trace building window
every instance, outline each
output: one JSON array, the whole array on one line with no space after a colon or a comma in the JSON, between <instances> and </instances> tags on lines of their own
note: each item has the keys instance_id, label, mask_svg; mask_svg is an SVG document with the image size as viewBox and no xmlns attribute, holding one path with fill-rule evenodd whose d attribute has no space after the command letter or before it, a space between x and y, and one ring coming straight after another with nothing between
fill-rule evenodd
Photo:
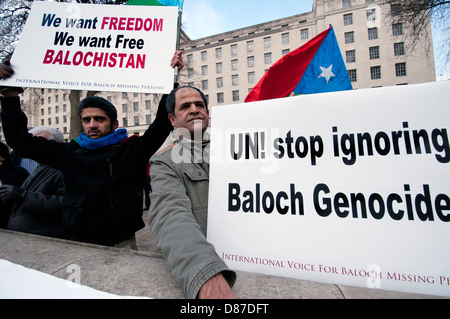
<instances>
[{"instance_id":1,"label":"building window","mask_svg":"<svg viewBox=\"0 0 450 319\"><path fill-rule=\"evenodd\" d=\"M232 85L234 86L238 86L239 84L239 76L237 75L232 75Z\"/></svg>"},{"instance_id":2,"label":"building window","mask_svg":"<svg viewBox=\"0 0 450 319\"><path fill-rule=\"evenodd\" d=\"M221 58L222 56L222 48L216 48L216 58Z\"/></svg>"},{"instance_id":3,"label":"building window","mask_svg":"<svg viewBox=\"0 0 450 319\"><path fill-rule=\"evenodd\" d=\"M222 63L217 63L216 66L216 73L222 73L223 67Z\"/></svg>"},{"instance_id":4,"label":"building window","mask_svg":"<svg viewBox=\"0 0 450 319\"><path fill-rule=\"evenodd\" d=\"M282 34L282 44L288 44L290 41L289 33L286 33Z\"/></svg>"},{"instance_id":5,"label":"building window","mask_svg":"<svg viewBox=\"0 0 450 319\"><path fill-rule=\"evenodd\" d=\"M345 43L347 44L354 43L354 33L353 31L351 32L346 32L345 35Z\"/></svg>"},{"instance_id":6,"label":"building window","mask_svg":"<svg viewBox=\"0 0 450 319\"><path fill-rule=\"evenodd\" d=\"M216 79L217 87L218 88L222 88L223 86L223 78L221 77Z\"/></svg>"},{"instance_id":7,"label":"building window","mask_svg":"<svg viewBox=\"0 0 450 319\"><path fill-rule=\"evenodd\" d=\"M147 114L149 115L146 115L146 123L147 125L151 124L151 115Z\"/></svg>"},{"instance_id":8,"label":"building window","mask_svg":"<svg viewBox=\"0 0 450 319\"><path fill-rule=\"evenodd\" d=\"M134 102L133 104L134 112L138 112L139 110L139 102Z\"/></svg>"},{"instance_id":9,"label":"building window","mask_svg":"<svg viewBox=\"0 0 450 319\"><path fill-rule=\"evenodd\" d=\"M404 49L404 43L402 42L398 43L394 43L394 55L397 56L403 55L405 54Z\"/></svg>"},{"instance_id":10,"label":"building window","mask_svg":"<svg viewBox=\"0 0 450 319\"><path fill-rule=\"evenodd\" d=\"M406 76L406 63L396 63L395 66L396 76L398 77L402 76Z\"/></svg>"},{"instance_id":11,"label":"building window","mask_svg":"<svg viewBox=\"0 0 450 319\"><path fill-rule=\"evenodd\" d=\"M254 50L254 41L252 40L253 41L248 41L247 44L247 52L253 52Z\"/></svg>"},{"instance_id":12,"label":"building window","mask_svg":"<svg viewBox=\"0 0 450 319\"><path fill-rule=\"evenodd\" d=\"M381 79L381 66L374 66L370 68L371 74L371 78L372 80Z\"/></svg>"},{"instance_id":13,"label":"building window","mask_svg":"<svg viewBox=\"0 0 450 319\"><path fill-rule=\"evenodd\" d=\"M223 103L224 101L224 93L217 93L217 103Z\"/></svg>"},{"instance_id":14,"label":"building window","mask_svg":"<svg viewBox=\"0 0 450 319\"><path fill-rule=\"evenodd\" d=\"M134 125L137 126L139 125L139 116L134 116Z\"/></svg>"},{"instance_id":15,"label":"building window","mask_svg":"<svg viewBox=\"0 0 450 319\"><path fill-rule=\"evenodd\" d=\"M249 56L251 57L247 57L247 63L248 67L254 67L255 65L255 61L254 56Z\"/></svg>"},{"instance_id":16,"label":"building window","mask_svg":"<svg viewBox=\"0 0 450 319\"><path fill-rule=\"evenodd\" d=\"M234 60L232 60L231 63L231 69L233 70L237 70L238 68L238 60L236 59Z\"/></svg>"},{"instance_id":17,"label":"building window","mask_svg":"<svg viewBox=\"0 0 450 319\"><path fill-rule=\"evenodd\" d=\"M233 44L235 45L231 45L231 55L237 55L238 53L238 49L237 44Z\"/></svg>"},{"instance_id":18,"label":"building window","mask_svg":"<svg viewBox=\"0 0 450 319\"><path fill-rule=\"evenodd\" d=\"M209 66L205 65L201 67L203 77L204 75L205 77L208 73L208 67Z\"/></svg>"},{"instance_id":19,"label":"building window","mask_svg":"<svg viewBox=\"0 0 450 319\"><path fill-rule=\"evenodd\" d=\"M348 50L350 51L346 51L346 63L352 63L356 61L355 52L355 50Z\"/></svg>"},{"instance_id":20,"label":"building window","mask_svg":"<svg viewBox=\"0 0 450 319\"><path fill-rule=\"evenodd\" d=\"M126 102L125 104L122 104L122 113L127 113L127 109L128 109Z\"/></svg>"},{"instance_id":21,"label":"building window","mask_svg":"<svg viewBox=\"0 0 450 319\"><path fill-rule=\"evenodd\" d=\"M290 53L290 49L284 49L286 50L282 50L282 56L284 56Z\"/></svg>"},{"instance_id":22,"label":"building window","mask_svg":"<svg viewBox=\"0 0 450 319\"><path fill-rule=\"evenodd\" d=\"M248 75L248 83L254 83L255 81L255 72L249 72Z\"/></svg>"},{"instance_id":23,"label":"building window","mask_svg":"<svg viewBox=\"0 0 450 319\"><path fill-rule=\"evenodd\" d=\"M393 36L399 36L403 34L403 27L402 23L397 23L392 25L393 31Z\"/></svg>"},{"instance_id":24,"label":"building window","mask_svg":"<svg viewBox=\"0 0 450 319\"><path fill-rule=\"evenodd\" d=\"M232 93L234 103L235 102L240 100L239 95L239 91L235 90L237 91L233 91Z\"/></svg>"},{"instance_id":25,"label":"building window","mask_svg":"<svg viewBox=\"0 0 450 319\"><path fill-rule=\"evenodd\" d=\"M271 46L271 37L268 37L264 38L264 48L270 48Z\"/></svg>"},{"instance_id":26,"label":"building window","mask_svg":"<svg viewBox=\"0 0 450 319\"><path fill-rule=\"evenodd\" d=\"M342 17L344 17L344 24L345 26L350 25L354 24L353 23L353 16L351 12L350 14L346 14Z\"/></svg>"},{"instance_id":27,"label":"building window","mask_svg":"<svg viewBox=\"0 0 450 319\"><path fill-rule=\"evenodd\" d=\"M376 28L369 28L368 31L368 39L371 40L378 39L378 28L374 27Z\"/></svg>"},{"instance_id":28,"label":"building window","mask_svg":"<svg viewBox=\"0 0 450 319\"><path fill-rule=\"evenodd\" d=\"M379 51L379 46L373 46L375 47L370 47L369 50L369 55L371 60L375 59L379 59L380 58Z\"/></svg>"},{"instance_id":29,"label":"building window","mask_svg":"<svg viewBox=\"0 0 450 319\"><path fill-rule=\"evenodd\" d=\"M357 82L357 70L355 69L350 69L352 70L348 70L348 74L351 82Z\"/></svg>"},{"instance_id":30,"label":"building window","mask_svg":"<svg viewBox=\"0 0 450 319\"><path fill-rule=\"evenodd\" d=\"M202 90L208 90L208 80L202 80Z\"/></svg>"},{"instance_id":31,"label":"building window","mask_svg":"<svg viewBox=\"0 0 450 319\"><path fill-rule=\"evenodd\" d=\"M302 29L301 31L300 29L300 34L301 40L305 40L309 39L309 30L307 29Z\"/></svg>"},{"instance_id":32,"label":"building window","mask_svg":"<svg viewBox=\"0 0 450 319\"><path fill-rule=\"evenodd\" d=\"M342 0L342 7L346 8L347 7L351 7L351 0Z\"/></svg>"},{"instance_id":33,"label":"building window","mask_svg":"<svg viewBox=\"0 0 450 319\"><path fill-rule=\"evenodd\" d=\"M400 15L401 13L401 4L391 4L391 17L395 17Z\"/></svg>"},{"instance_id":34,"label":"building window","mask_svg":"<svg viewBox=\"0 0 450 319\"><path fill-rule=\"evenodd\" d=\"M189 69L188 70L188 78L192 78L194 75L194 70L195 69L191 68Z\"/></svg>"},{"instance_id":35,"label":"building window","mask_svg":"<svg viewBox=\"0 0 450 319\"><path fill-rule=\"evenodd\" d=\"M272 53L266 53L265 55L264 53L264 58L265 64L271 64L272 62Z\"/></svg>"},{"instance_id":36,"label":"building window","mask_svg":"<svg viewBox=\"0 0 450 319\"><path fill-rule=\"evenodd\" d=\"M187 57L187 62L189 63L193 63L194 61L194 59L193 54L189 54Z\"/></svg>"},{"instance_id":37,"label":"building window","mask_svg":"<svg viewBox=\"0 0 450 319\"><path fill-rule=\"evenodd\" d=\"M372 22L376 21L376 9L369 9L366 11L367 21L368 22Z\"/></svg>"},{"instance_id":38,"label":"building window","mask_svg":"<svg viewBox=\"0 0 450 319\"><path fill-rule=\"evenodd\" d=\"M202 61L206 61L207 59L207 51L202 51L201 54L201 59Z\"/></svg>"}]
</instances>

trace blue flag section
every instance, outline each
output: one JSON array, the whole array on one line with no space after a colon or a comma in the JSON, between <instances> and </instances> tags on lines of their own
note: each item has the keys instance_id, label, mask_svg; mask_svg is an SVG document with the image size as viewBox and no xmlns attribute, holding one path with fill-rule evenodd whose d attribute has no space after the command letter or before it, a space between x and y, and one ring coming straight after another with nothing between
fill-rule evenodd
<instances>
[{"instance_id":1,"label":"blue flag section","mask_svg":"<svg viewBox=\"0 0 450 319\"><path fill-rule=\"evenodd\" d=\"M303 94L321 93L348 90L353 90L350 80L333 28L330 26L328 33L309 64L300 81L293 91L296 95Z\"/></svg>"}]
</instances>

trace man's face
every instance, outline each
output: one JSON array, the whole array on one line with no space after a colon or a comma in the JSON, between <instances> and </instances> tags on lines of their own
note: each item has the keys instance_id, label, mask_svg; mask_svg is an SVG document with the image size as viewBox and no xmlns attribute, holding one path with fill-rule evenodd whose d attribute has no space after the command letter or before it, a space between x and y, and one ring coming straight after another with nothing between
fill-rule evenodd
<instances>
[{"instance_id":1,"label":"man's face","mask_svg":"<svg viewBox=\"0 0 450 319\"><path fill-rule=\"evenodd\" d=\"M110 119L104 110L97 108L86 108L82 110L81 119L84 132L86 136L92 139L99 139L108 135L112 133L116 130L118 126L118 122L112 123Z\"/></svg>"},{"instance_id":2,"label":"man's face","mask_svg":"<svg viewBox=\"0 0 450 319\"><path fill-rule=\"evenodd\" d=\"M169 119L175 128L184 128L188 130L191 135L190 139L194 139L194 131L200 131L202 135L207 128L209 121L209 112L200 94L196 90L189 88L182 88L176 92L175 99L175 106L174 110L175 116L169 113Z\"/></svg>"}]
</instances>

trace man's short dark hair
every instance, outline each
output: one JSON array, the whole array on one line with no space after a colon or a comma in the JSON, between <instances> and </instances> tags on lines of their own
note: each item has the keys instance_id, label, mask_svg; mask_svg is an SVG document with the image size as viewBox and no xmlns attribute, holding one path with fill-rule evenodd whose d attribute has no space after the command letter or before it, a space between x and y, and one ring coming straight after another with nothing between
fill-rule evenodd
<instances>
[{"instance_id":1,"label":"man's short dark hair","mask_svg":"<svg viewBox=\"0 0 450 319\"><path fill-rule=\"evenodd\" d=\"M103 98L96 96L92 96L84 99L80 102L78 109L78 114L81 119L81 117L83 109L88 108L98 108L103 110L111 120L111 124L115 123L118 117L116 107L107 100Z\"/></svg>"},{"instance_id":2,"label":"man's short dark hair","mask_svg":"<svg viewBox=\"0 0 450 319\"><path fill-rule=\"evenodd\" d=\"M197 88L190 86L180 86L182 87L175 88L168 96L166 100L166 109L168 114L176 115L174 114L175 104L175 96L177 91L184 88L189 88L195 90L199 93L203 100L207 109L208 109L208 100L207 98L202 91Z\"/></svg>"}]
</instances>

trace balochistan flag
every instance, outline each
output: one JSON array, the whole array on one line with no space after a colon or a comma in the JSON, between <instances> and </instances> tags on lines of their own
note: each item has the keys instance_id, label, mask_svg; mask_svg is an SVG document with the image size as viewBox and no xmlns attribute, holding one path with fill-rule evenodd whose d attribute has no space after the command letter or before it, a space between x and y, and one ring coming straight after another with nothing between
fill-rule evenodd
<instances>
[{"instance_id":1,"label":"balochistan flag","mask_svg":"<svg viewBox=\"0 0 450 319\"><path fill-rule=\"evenodd\" d=\"M130 5L138 5L157 6L177 6L181 11L183 8L183 4L184 0L129 0L127 4Z\"/></svg>"},{"instance_id":2,"label":"balochistan flag","mask_svg":"<svg viewBox=\"0 0 450 319\"><path fill-rule=\"evenodd\" d=\"M329 92L347 90L353 89L338 45L334 31L331 25L329 29L321 33L311 40L296 50L284 56L272 66L245 99L245 102L250 102L285 97L289 96L293 92L297 95Z\"/></svg>"}]
</instances>

